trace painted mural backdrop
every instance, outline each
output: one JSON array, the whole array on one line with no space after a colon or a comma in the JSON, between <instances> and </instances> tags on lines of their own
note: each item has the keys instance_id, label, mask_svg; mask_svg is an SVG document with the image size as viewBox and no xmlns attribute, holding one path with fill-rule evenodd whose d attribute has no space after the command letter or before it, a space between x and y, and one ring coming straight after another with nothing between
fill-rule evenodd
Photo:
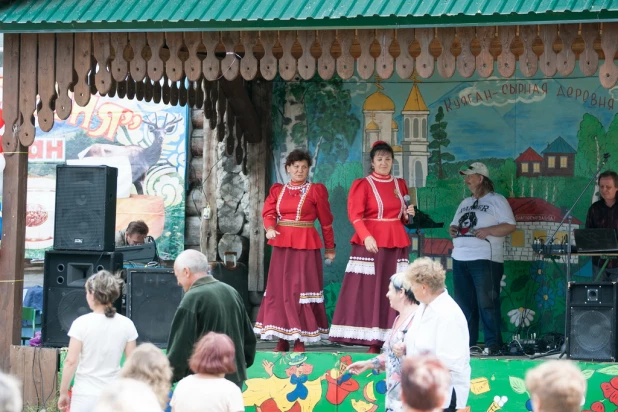
<instances>
[{"instance_id":1,"label":"painted mural backdrop","mask_svg":"<svg viewBox=\"0 0 618 412\"><path fill-rule=\"evenodd\" d=\"M71 115L65 122L57 119L51 132L45 133L37 128L37 138L29 150L28 188L26 230L26 258L43 258L45 250L53 246L55 194L55 167L59 164L110 165L118 168L118 182L116 230L125 229L130 221L141 219L149 225L150 235L155 238L160 256L171 260L184 249L185 176L186 172L187 108L97 96L91 96L89 104L83 108L74 104Z\"/></svg>"},{"instance_id":2,"label":"painted mural backdrop","mask_svg":"<svg viewBox=\"0 0 618 412\"><path fill-rule=\"evenodd\" d=\"M346 366L355 361L370 359L372 355L337 353L272 353L258 352L254 365L248 371L248 378L245 382L243 393L246 411L265 412L333 412L337 411L370 412L383 410L386 389L385 374L369 371L360 375L351 375L345 372ZM468 403L469 411L478 412L524 412L532 410L530 396L525 387L524 381L526 371L538 365L542 361L518 360L472 359L471 390ZM618 365L605 363L582 363L578 364L587 380L588 387L583 407L585 412L613 412L618 409Z\"/></svg>"},{"instance_id":3,"label":"painted mural backdrop","mask_svg":"<svg viewBox=\"0 0 618 412\"><path fill-rule=\"evenodd\" d=\"M415 77L405 81L361 80L355 77L349 80L276 82L273 103L273 180L286 181L284 158L292 150L299 147L308 149L315 159L309 178L327 185L335 221L337 260L325 269L325 295L328 314L332 316L350 251L349 241L354 231L347 218L347 194L352 181L367 174L369 170L368 153L374 141L383 140L391 143L395 152L393 174L405 178L420 210L434 222L444 223L445 228L421 229L420 233L424 238L421 254L441 261L448 270L447 285L452 290L450 253L453 247L447 230L459 202L469 194L458 171L477 160L488 166L497 191L509 200L517 221L517 229L505 242L505 273L501 283L504 341L509 342L514 334L539 337L564 332L566 276L564 256L543 260L531 249L535 238L546 240L556 231L564 213L573 203L601 162L603 152L616 153L618 148L618 123L614 97L618 97L618 89L605 90L595 77L588 78L576 73L568 78L464 79L458 76L446 81L437 75L425 80ZM583 226L588 208L597 195L597 187L591 187L574 210L573 229ZM573 280L592 280L590 258L574 258L572 270ZM563 242L568 231L565 226L558 230L555 243ZM607 168L618 169L618 156L609 159Z\"/></svg>"}]
</instances>

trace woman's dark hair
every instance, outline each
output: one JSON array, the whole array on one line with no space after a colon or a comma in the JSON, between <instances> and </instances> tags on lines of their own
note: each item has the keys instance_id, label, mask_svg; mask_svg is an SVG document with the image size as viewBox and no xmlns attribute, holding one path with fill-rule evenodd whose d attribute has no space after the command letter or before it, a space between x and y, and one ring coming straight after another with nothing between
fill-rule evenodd
<instances>
[{"instance_id":1,"label":"woman's dark hair","mask_svg":"<svg viewBox=\"0 0 618 412\"><path fill-rule=\"evenodd\" d=\"M597 183L600 184L600 180L603 178L611 177L614 181L614 186L617 187L618 187L618 174L615 172L610 170L601 173L598 178Z\"/></svg>"},{"instance_id":2,"label":"woman's dark hair","mask_svg":"<svg viewBox=\"0 0 618 412\"><path fill-rule=\"evenodd\" d=\"M494 184L490 178L480 175L482 176L482 180L480 186L482 189L484 193L491 193L495 192L494 185Z\"/></svg>"},{"instance_id":3,"label":"woman's dark hair","mask_svg":"<svg viewBox=\"0 0 618 412\"><path fill-rule=\"evenodd\" d=\"M370 152L370 156L371 160L373 160L375 155L379 152L385 152L389 154L394 158L394 152L391 146L387 143L383 141L378 141L374 143Z\"/></svg>"},{"instance_id":4,"label":"woman's dark hair","mask_svg":"<svg viewBox=\"0 0 618 412\"><path fill-rule=\"evenodd\" d=\"M116 312L116 310L112 304L117 300L121 292L121 282L120 278L105 270L101 270L87 279L85 286L86 290L91 293L96 301L105 307L104 313L106 317L113 318Z\"/></svg>"},{"instance_id":5,"label":"woman's dark hair","mask_svg":"<svg viewBox=\"0 0 618 412\"><path fill-rule=\"evenodd\" d=\"M291 152L287 155L285 166L287 167L298 161L306 161L310 168L312 164L311 156L308 151L300 149L296 149Z\"/></svg>"},{"instance_id":6,"label":"woman's dark hair","mask_svg":"<svg viewBox=\"0 0 618 412\"><path fill-rule=\"evenodd\" d=\"M130 222L126 230L127 235L139 234L140 235L147 236L149 231L149 229L147 225L144 221L140 220L136 221L134 221Z\"/></svg>"}]
</instances>

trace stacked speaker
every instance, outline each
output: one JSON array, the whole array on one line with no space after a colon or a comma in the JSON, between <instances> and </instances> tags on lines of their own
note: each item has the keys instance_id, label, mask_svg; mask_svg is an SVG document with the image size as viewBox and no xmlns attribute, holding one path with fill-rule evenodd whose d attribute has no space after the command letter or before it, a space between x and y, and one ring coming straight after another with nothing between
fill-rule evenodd
<instances>
[{"instance_id":1,"label":"stacked speaker","mask_svg":"<svg viewBox=\"0 0 618 412\"><path fill-rule=\"evenodd\" d=\"M121 253L115 252L115 232L117 169L105 166L77 166L59 165L56 169L56 194L54 240L53 249L45 253L42 341L44 346L67 346L69 339L67 334L73 321L78 317L90 311L86 300L85 283L88 277L101 270L116 272L122 269L123 261ZM120 310L121 298L114 304Z\"/></svg>"},{"instance_id":2,"label":"stacked speaker","mask_svg":"<svg viewBox=\"0 0 618 412\"><path fill-rule=\"evenodd\" d=\"M569 285L567 311L567 322L568 354L571 359L590 361L596 361L615 362L618 356L618 345L616 324L617 320L618 287L616 283L606 282L571 282Z\"/></svg>"}]
</instances>

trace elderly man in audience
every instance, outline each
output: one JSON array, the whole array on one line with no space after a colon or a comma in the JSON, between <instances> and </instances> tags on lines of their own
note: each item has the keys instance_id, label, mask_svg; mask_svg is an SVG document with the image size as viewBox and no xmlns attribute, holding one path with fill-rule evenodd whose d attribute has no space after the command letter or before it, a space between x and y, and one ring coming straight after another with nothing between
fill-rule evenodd
<instances>
[{"instance_id":1,"label":"elderly man in audience","mask_svg":"<svg viewBox=\"0 0 618 412\"><path fill-rule=\"evenodd\" d=\"M240 386L247 377L246 369L253 364L256 350L256 338L242 299L234 288L214 278L211 274L211 268L206 256L196 250L186 250L179 255L174 264L174 272L179 285L184 289L185 294L174 316L169 337L167 354L173 371L173 382L177 382L190 375L189 362L194 346L202 336L209 332L224 333L234 341L235 353L236 371L226 375L226 378Z\"/></svg>"}]
</instances>

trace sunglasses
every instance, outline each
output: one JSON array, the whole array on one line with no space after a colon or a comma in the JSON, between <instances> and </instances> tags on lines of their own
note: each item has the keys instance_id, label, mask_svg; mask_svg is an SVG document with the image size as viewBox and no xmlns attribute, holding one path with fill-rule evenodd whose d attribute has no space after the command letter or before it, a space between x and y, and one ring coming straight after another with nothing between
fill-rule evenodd
<instances>
[{"instance_id":1,"label":"sunglasses","mask_svg":"<svg viewBox=\"0 0 618 412\"><path fill-rule=\"evenodd\" d=\"M472 210L474 210L478 209L478 205L479 201L480 200L476 199L472 206Z\"/></svg>"}]
</instances>

